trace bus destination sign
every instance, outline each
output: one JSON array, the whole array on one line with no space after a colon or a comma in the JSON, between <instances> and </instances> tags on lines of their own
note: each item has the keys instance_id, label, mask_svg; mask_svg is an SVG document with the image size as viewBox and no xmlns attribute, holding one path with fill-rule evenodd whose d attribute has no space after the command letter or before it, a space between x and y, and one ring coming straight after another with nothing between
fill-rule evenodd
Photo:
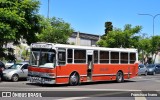
<instances>
[{"instance_id":1,"label":"bus destination sign","mask_svg":"<svg viewBox=\"0 0 160 100\"><path fill-rule=\"evenodd\" d=\"M32 44L31 47L34 48L52 48L52 45L44 44Z\"/></svg>"}]
</instances>

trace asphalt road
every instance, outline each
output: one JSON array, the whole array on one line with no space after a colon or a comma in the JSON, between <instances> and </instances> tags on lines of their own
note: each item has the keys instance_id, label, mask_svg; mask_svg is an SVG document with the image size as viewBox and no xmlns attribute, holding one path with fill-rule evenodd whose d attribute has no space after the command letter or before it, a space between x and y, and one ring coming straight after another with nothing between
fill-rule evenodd
<instances>
[{"instance_id":1,"label":"asphalt road","mask_svg":"<svg viewBox=\"0 0 160 100\"><path fill-rule=\"evenodd\" d=\"M41 100L45 99L50 100L98 100L96 99L101 100L160 100L160 74L158 74L154 76L153 75L143 76L139 76L132 79L126 80L122 83L118 83L111 81L102 82L88 83L84 83L78 86L58 85L46 85L34 84L27 82L29 81L22 80L18 82L14 82L6 81L0 82L0 91L5 92L9 92L22 93L34 92L38 94L38 93L42 95L44 97L42 98L38 97L37 99ZM1 98L0 99L7 100L13 99L17 100L21 100L22 98L15 97L13 98L8 98L5 97ZM34 98L30 98L26 97L28 98L23 98L23 100L33 99L34 100L36 99ZM143 97L143 95L148 95L145 97ZM11 95L14 96L18 96L16 95ZM140 96L135 96L135 95L139 95ZM147 96L150 95L152 96ZM0 95L1 97L1 93Z\"/></svg>"}]
</instances>

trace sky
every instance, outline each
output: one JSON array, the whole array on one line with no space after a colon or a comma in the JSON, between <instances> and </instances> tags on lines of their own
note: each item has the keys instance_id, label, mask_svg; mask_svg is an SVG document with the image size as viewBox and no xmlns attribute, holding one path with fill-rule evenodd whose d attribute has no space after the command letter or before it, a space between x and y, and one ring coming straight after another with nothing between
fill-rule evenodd
<instances>
[{"instance_id":1,"label":"sky","mask_svg":"<svg viewBox=\"0 0 160 100\"><path fill-rule=\"evenodd\" d=\"M78 31L84 33L99 35L103 35L104 33L105 28L104 26L105 22L109 21L112 22L113 27L115 28L119 28L124 29L125 24L131 24L132 26L133 27L138 25L142 26L142 29L140 33L147 37L153 36L153 23L154 21L154 35L160 35L160 15L156 14L160 14L160 0L49 0L49 18L53 17L62 18L65 22L70 23L71 27L77 32ZM39 13L47 17L48 11L48 0L40 0L41 3ZM138 15L140 14L149 14L153 16L154 16L157 15L153 21L153 17L152 17L148 15Z\"/></svg>"}]
</instances>

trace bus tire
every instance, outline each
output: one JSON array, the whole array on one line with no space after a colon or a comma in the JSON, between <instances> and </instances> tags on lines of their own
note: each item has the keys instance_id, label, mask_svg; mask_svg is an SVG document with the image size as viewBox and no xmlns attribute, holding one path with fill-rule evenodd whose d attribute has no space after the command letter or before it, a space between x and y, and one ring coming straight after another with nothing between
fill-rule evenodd
<instances>
[{"instance_id":1,"label":"bus tire","mask_svg":"<svg viewBox=\"0 0 160 100\"><path fill-rule=\"evenodd\" d=\"M116 77L116 81L119 83L123 82L124 80L123 72L122 71L118 71Z\"/></svg>"},{"instance_id":2,"label":"bus tire","mask_svg":"<svg viewBox=\"0 0 160 100\"><path fill-rule=\"evenodd\" d=\"M69 80L69 85L74 86L78 85L79 83L79 76L77 72L74 72L70 75Z\"/></svg>"}]
</instances>

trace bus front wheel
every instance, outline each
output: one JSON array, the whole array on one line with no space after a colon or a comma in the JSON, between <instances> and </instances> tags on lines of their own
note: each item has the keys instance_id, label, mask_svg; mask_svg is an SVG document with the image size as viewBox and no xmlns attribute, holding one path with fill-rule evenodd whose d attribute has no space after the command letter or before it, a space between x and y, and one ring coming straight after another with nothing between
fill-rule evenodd
<instances>
[{"instance_id":1,"label":"bus front wheel","mask_svg":"<svg viewBox=\"0 0 160 100\"><path fill-rule=\"evenodd\" d=\"M71 86L75 86L79 84L79 77L77 73L75 72L71 74L69 79L69 83Z\"/></svg>"},{"instance_id":2,"label":"bus front wheel","mask_svg":"<svg viewBox=\"0 0 160 100\"><path fill-rule=\"evenodd\" d=\"M124 81L123 73L120 71L119 70L116 76L116 81L119 83Z\"/></svg>"}]
</instances>

